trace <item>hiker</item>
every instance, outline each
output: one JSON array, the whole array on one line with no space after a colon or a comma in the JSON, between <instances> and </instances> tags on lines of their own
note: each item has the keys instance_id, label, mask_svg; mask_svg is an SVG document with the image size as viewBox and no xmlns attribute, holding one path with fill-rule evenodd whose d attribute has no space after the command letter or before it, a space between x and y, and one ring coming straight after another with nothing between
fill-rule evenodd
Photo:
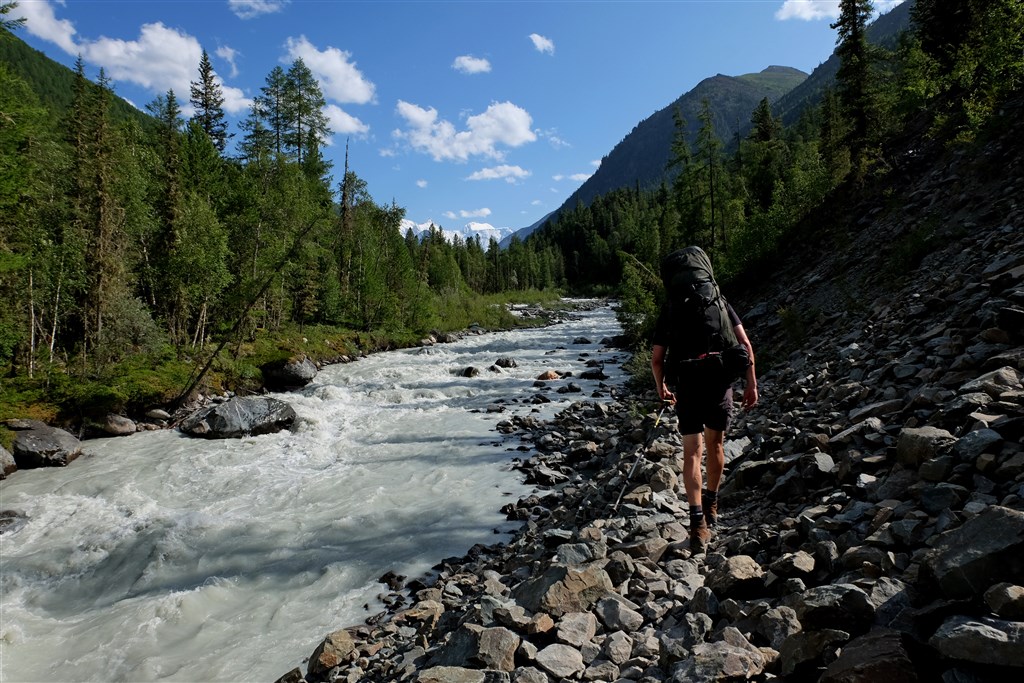
<instances>
[{"instance_id":1,"label":"hiker","mask_svg":"<svg viewBox=\"0 0 1024 683\"><path fill-rule=\"evenodd\" d=\"M683 480L689 507L691 548L695 555L704 552L717 521L718 493L724 469L724 437L733 411L732 386L737 379L745 378L742 406L748 410L758 402L753 348L740 319L718 290L708 256L698 247L693 246L673 252L662 261L662 277L666 291L666 300L661 309L652 338L651 366L659 397L675 405L679 430L683 438L684 462ZM707 487L702 491L701 461L705 445L707 449Z\"/></svg>"}]
</instances>

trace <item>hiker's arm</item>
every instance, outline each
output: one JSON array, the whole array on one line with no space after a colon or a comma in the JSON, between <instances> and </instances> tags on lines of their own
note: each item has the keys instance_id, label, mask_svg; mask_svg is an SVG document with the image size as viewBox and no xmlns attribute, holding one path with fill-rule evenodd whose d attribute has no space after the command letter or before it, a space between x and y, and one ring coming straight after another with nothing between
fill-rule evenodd
<instances>
[{"instance_id":1,"label":"hiker's arm","mask_svg":"<svg viewBox=\"0 0 1024 683\"><path fill-rule=\"evenodd\" d=\"M655 345L652 347L651 364L652 372L660 400L674 402L675 398L665 383L664 364L666 353L666 346Z\"/></svg>"},{"instance_id":2,"label":"hiker's arm","mask_svg":"<svg viewBox=\"0 0 1024 683\"><path fill-rule=\"evenodd\" d=\"M741 323L734 328L738 341L746 347L749 356L750 362L746 372L746 378L742 404L744 408L750 408L757 404L759 396L758 393L755 366L755 357L752 345Z\"/></svg>"}]
</instances>

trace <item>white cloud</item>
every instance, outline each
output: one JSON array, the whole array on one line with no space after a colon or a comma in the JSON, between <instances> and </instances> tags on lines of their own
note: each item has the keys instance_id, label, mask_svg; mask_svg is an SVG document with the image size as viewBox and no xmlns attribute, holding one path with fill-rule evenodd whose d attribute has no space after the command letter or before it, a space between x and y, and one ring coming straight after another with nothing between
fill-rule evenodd
<instances>
[{"instance_id":1,"label":"white cloud","mask_svg":"<svg viewBox=\"0 0 1024 683\"><path fill-rule=\"evenodd\" d=\"M465 210L459 210L459 217L464 218L485 218L491 215L492 211L488 208L483 208L469 211Z\"/></svg>"},{"instance_id":2,"label":"white cloud","mask_svg":"<svg viewBox=\"0 0 1024 683\"><path fill-rule=\"evenodd\" d=\"M350 134L359 135L363 135L369 132L369 126L357 118L350 115L336 105L332 104L327 104L323 110L328 120L329 126L334 133L345 135Z\"/></svg>"},{"instance_id":3,"label":"white cloud","mask_svg":"<svg viewBox=\"0 0 1024 683\"><path fill-rule=\"evenodd\" d=\"M424 179L420 179L415 182L417 187L422 188L426 188L428 185L428 181Z\"/></svg>"},{"instance_id":4,"label":"white cloud","mask_svg":"<svg viewBox=\"0 0 1024 683\"><path fill-rule=\"evenodd\" d=\"M452 68L463 73L469 74L486 73L491 71L491 64L487 59L474 57L470 55L463 55L456 58L452 64Z\"/></svg>"},{"instance_id":5,"label":"white cloud","mask_svg":"<svg viewBox=\"0 0 1024 683\"><path fill-rule=\"evenodd\" d=\"M602 165L603 159L596 159L598 160L593 160L590 162L593 167L598 168Z\"/></svg>"},{"instance_id":6,"label":"white cloud","mask_svg":"<svg viewBox=\"0 0 1024 683\"><path fill-rule=\"evenodd\" d=\"M289 0L228 0L229 9L242 19L247 19L256 17L265 14L275 13L282 11L287 4Z\"/></svg>"},{"instance_id":7,"label":"white cloud","mask_svg":"<svg viewBox=\"0 0 1024 683\"><path fill-rule=\"evenodd\" d=\"M64 19L57 20L51 3L45 0L27 2L22 1L10 13L11 19L26 18L25 29L34 36L53 43L72 56L78 54L78 48L73 37L77 32L71 21Z\"/></svg>"},{"instance_id":8,"label":"white cloud","mask_svg":"<svg viewBox=\"0 0 1024 683\"><path fill-rule=\"evenodd\" d=\"M537 51L553 55L555 50L554 44L552 40L539 34L533 33L529 37Z\"/></svg>"},{"instance_id":9,"label":"white cloud","mask_svg":"<svg viewBox=\"0 0 1024 683\"><path fill-rule=\"evenodd\" d=\"M562 174L557 174L553 176L552 175L552 179L557 182L563 181L562 180L566 177Z\"/></svg>"},{"instance_id":10,"label":"white cloud","mask_svg":"<svg viewBox=\"0 0 1024 683\"><path fill-rule=\"evenodd\" d=\"M237 67L236 60L239 55L237 51L230 47L226 46L220 46L215 51L215 55L226 61L229 65L231 70L230 76L233 78L238 76L239 71Z\"/></svg>"},{"instance_id":11,"label":"white cloud","mask_svg":"<svg viewBox=\"0 0 1024 683\"><path fill-rule=\"evenodd\" d=\"M510 102L492 103L485 112L466 119L466 130L458 131L451 122L438 118L438 111L432 107L426 109L414 104L399 100L395 111L406 121L407 129L393 131L394 138L407 141L415 150L430 154L436 161L449 160L465 161L474 156L482 156L499 160L504 159L504 152L498 149L499 145L517 147L536 140L536 135L531 129L532 119L527 111Z\"/></svg>"},{"instance_id":12,"label":"white cloud","mask_svg":"<svg viewBox=\"0 0 1024 683\"><path fill-rule=\"evenodd\" d=\"M466 180L490 180L503 179L510 183L515 183L516 181L531 176L530 172L518 166L504 165L500 165L495 167L482 169L468 176Z\"/></svg>"},{"instance_id":13,"label":"white cloud","mask_svg":"<svg viewBox=\"0 0 1024 683\"><path fill-rule=\"evenodd\" d=\"M157 23L142 25L138 39L131 41L102 37L94 41L83 41L78 48L85 59L104 68L112 79L134 83L159 95L170 89L174 90L185 114L192 113L188 103L191 81L198 78L198 67L203 49L195 37ZM232 114L246 111L252 104L240 89L224 85L218 75L217 82L221 85L225 110Z\"/></svg>"},{"instance_id":14,"label":"white cloud","mask_svg":"<svg viewBox=\"0 0 1024 683\"><path fill-rule=\"evenodd\" d=\"M453 220L458 218L458 215L453 211L447 211L442 214L442 215L448 218Z\"/></svg>"},{"instance_id":15,"label":"white cloud","mask_svg":"<svg viewBox=\"0 0 1024 683\"><path fill-rule=\"evenodd\" d=\"M781 20L797 19L807 21L826 19L833 20L840 16L840 0L786 0L775 14L776 19ZM877 0L873 3L876 14L886 12L900 4L904 0Z\"/></svg>"},{"instance_id":16,"label":"white cloud","mask_svg":"<svg viewBox=\"0 0 1024 683\"><path fill-rule=\"evenodd\" d=\"M586 173L578 173L570 175L570 179L574 181L580 182L584 182L590 178L592 174Z\"/></svg>"},{"instance_id":17,"label":"white cloud","mask_svg":"<svg viewBox=\"0 0 1024 683\"><path fill-rule=\"evenodd\" d=\"M325 97L343 103L368 104L375 100L375 85L366 79L353 62L349 61L351 54L337 48L329 47L322 51L317 49L304 35L297 38L288 38L286 45L288 52L288 62L300 58L319 80Z\"/></svg>"},{"instance_id":18,"label":"white cloud","mask_svg":"<svg viewBox=\"0 0 1024 683\"><path fill-rule=\"evenodd\" d=\"M540 206L544 203L540 200L539 199L531 201L531 205L534 206Z\"/></svg>"}]
</instances>

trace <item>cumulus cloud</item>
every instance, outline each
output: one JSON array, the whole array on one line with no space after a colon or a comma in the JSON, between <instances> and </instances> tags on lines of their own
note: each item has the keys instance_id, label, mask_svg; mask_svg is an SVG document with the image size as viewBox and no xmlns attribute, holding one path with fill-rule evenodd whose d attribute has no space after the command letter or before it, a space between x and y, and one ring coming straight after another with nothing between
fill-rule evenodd
<instances>
[{"instance_id":1,"label":"cumulus cloud","mask_svg":"<svg viewBox=\"0 0 1024 683\"><path fill-rule=\"evenodd\" d=\"M53 6L46 0L29 2L20 2L10 13L10 18L15 19L22 18L26 19L25 29L34 36L53 43L69 54L76 55L79 51L74 38L76 31L75 26L69 20L56 18Z\"/></svg>"},{"instance_id":2,"label":"cumulus cloud","mask_svg":"<svg viewBox=\"0 0 1024 683\"><path fill-rule=\"evenodd\" d=\"M219 57L228 63L231 71L230 75L232 78L237 77L239 71L236 62L239 53L231 47L225 46L220 46L215 51L215 55Z\"/></svg>"},{"instance_id":3,"label":"cumulus cloud","mask_svg":"<svg viewBox=\"0 0 1024 683\"><path fill-rule=\"evenodd\" d=\"M290 0L228 0L229 9L242 19L250 19L265 14L281 12Z\"/></svg>"},{"instance_id":4,"label":"cumulus cloud","mask_svg":"<svg viewBox=\"0 0 1024 683\"><path fill-rule=\"evenodd\" d=\"M355 63L350 61L351 53L335 48L329 47L321 51L303 35L297 39L290 38L286 41L287 61L292 61L301 58L306 65L319 81L325 97L341 103L368 104L375 100L375 85L364 77L356 67Z\"/></svg>"},{"instance_id":5,"label":"cumulus cloud","mask_svg":"<svg viewBox=\"0 0 1024 683\"><path fill-rule=\"evenodd\" d=\"M405 120L406 130L395 130L393 134L396 139L407 141L415 150L429 154L437 161L449 160L465 161L474 156L481 156L500 160L504 159L504 152L497 146L517 147L536 140L536 134L531 130L532 118L527 111L510 102L492 103L485 112L466 118L466 130L458 131L451 122L439 118L437 110L433 108L425 108L400 100L395 108L399 116Z\"/></svg>"},{"instance_id":6,"label":"cumulus cloud","mask_svg":"<svg viewBox=\"0 0 1024 683\"><path fill-rule=\"evenodd\" d=\"M582 182L588 180L592 174L586 173L577 173L569 176L572 181Z\"/></svg>"},{"instance_id":7,"label":"cumulus cloud","mask_svg":"<svg viewBox=\"0 0 1024 683\"><path fill-rule=\"evenodd\" d=\"M417 187L422 188L426 188L428 185L428 181L424 179L420 179L415 182Z\"/></svg>"},{"instance_id":8,"label":"cumulus cloud","mask_svg":"<svg viewBox=\"0 0 1024 683\"><path fill-rule=\"evenodd\" d=\"M840 0L786 0L775 14L776 19L781 20L797 19L807 21L826 19L833 20L840 16ZM900 4L904 0L877 0L873 3L876 13L885 12Z\"/></svg>"},{"instance_id":9,"label":"cumulus cloud","mask_svg":"<svg viewBox=\"0 0 1024 683\"><path fill-rule=\"evenodd\" d=\"M327 117L330 129L336 134L340 134L365 135L369 130L369 126L357 118L350 115L336 105L332 104L327 104L324 109L324 112Z\"/></svg>"},{"instance_id":10,"label":"cumulus cloud","mask_svg":"<svg viewBox=\"0 0 1024 683\"><path fill-rule=\"evenodd\" d=\"M469 74L486 73L491 71L491 64L487 59L474 57L470 55L463 55L456 58L452 64L452 68L463 73Z\"/></svg>"},{"instance_id":11,"label":"cumulus cloud","mask_svg":"<svg viewBox=\"0 0 1024 683\"><path fill-rule=\"evenodd\" d=\"M134 83L158 95L172 89L182 104L183 112L189 114L188 100L191 81L198 78L198 67L203 49L195 37L157 23L142 25L138 39L126 40L103 37L89 41L80 41L78 51L87 62L101 66L113 80ZM252 104L240 89L228 86L217 76L224 98L224 109L231 113L239 113L247 110Z\"/></svg>"},{"instance_id":12,"label":"cumulus cloud","mask_svg":"<svg viewBox=\"0 0 1024 683\"><path fill-rule=\"evenodd\" d=\"M593 167L598 168L603 164L603 159L596 159L598 160L593 160L590 162Z\"/></svg>"},{"instance_id":13,"label":"cumulus cloud","mask_svg":"<svg viewBox=\"0 0 1024 683\"><path fill-rule=\"evenodd\" d=\"M479 209L469 211L465 210L460 210L458 215L462 218L484 218L490 216L492 212L489 208L484 207Z\"/></svg>"},{"instance_id":14,"label":"cumulus cloud","mask_svg":"<svg viewBox=\"0 0 1024 683\"><path fill-rule=\"evenodd\" d=\"M537 33L532 33L529 37L537 51L544 53L553 55L555 50L554 42L550 39Z\"/></svg>"},{"instance_id":15,"label":"cumulus cloud","mask_svg":"<svg viewBox=\"0 0 1024 683\"><path fill-rule=\"evenodd\" d=\"M501 165L491 168L485 168L475 172L466 178L469 180L490 180L503 179L510 183L514 183L531 175L530 171L528 171L518 166L506 165Z\"/></svg>"}]
</instances>

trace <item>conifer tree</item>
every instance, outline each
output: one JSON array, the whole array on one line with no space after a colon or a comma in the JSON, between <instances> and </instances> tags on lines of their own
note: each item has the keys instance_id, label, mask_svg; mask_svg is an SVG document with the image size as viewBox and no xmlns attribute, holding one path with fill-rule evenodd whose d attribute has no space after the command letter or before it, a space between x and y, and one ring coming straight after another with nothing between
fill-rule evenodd
<instances>
[{"instance_id":1,"label":"conifer tree","mask_svg":"<svg viewBox=\"0 0 1024 683\"><path fill-rule=\"evenodd\" d=\"M26 17L21 17L13 19L8 19L7 15L18 6L18 2L4 2L0 4L0 40L4 37L3 32L12 31L21 27L26 23Z\"/></svg>"},{"instance_id":2,"label":"conifer tree","mask_svg":"<svg viewBox=\"0 0 1024 683\"><path fill-rule=\"evenodd\" d=\"M873 10L872 0L840 0L840 17L831 27L837 31L837 44L836 53L840 61L836 79L839 100L850 123L847 139L851 154L851 162L858 179L863 178L866 151L875 117L875 104L873 100L872 65L872 55L866 34L866 27Z\"/></svg>"},{"instance_id":3,"label":"conifer tree","mask_svg":"<svg viewBox=\"0 0 1024 683\"><path fill-rule=\"evenodd\" d=\"M211 140L219 153L223 155L228 139L234 135L227 132L227 124L223 107L224 99L222 85L218 82L206 49L203 49L199 67L199 80L190 82L190 102L194 109L193 120L198 122L201 128Z\"/></svg>"},{"instance_id":4,"label":"conifer tree","mask_svg":"<svg viewBox=\"0 0 1024 683\"><path fill-rule=\"evenodd\" d=\"M323 109L327 104L317 81L302 59L298 58L293 63L286 74L285 97L285 106L284 143L291 154L302 164L311 151L310 147L320 147L325 143L331 132Z\"/></svg>"}]
</instances>

